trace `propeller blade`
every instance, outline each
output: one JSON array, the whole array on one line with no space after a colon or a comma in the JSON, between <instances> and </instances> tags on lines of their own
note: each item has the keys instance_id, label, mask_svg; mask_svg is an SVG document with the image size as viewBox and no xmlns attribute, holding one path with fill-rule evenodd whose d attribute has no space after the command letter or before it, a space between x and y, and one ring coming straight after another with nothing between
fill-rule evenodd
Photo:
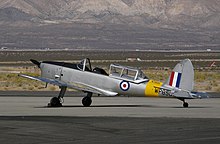
<instances>
[{"instance_id":1,"label":"propeller blade","mask_svg":"<svg viewBox=\"0 0 220 144\"><path fill-rule=\"evenodd\" d=\"M40 62L36 61L38 60L30 59L31 62L36 65L40 68Z\"/></svg>"}]
</instances>

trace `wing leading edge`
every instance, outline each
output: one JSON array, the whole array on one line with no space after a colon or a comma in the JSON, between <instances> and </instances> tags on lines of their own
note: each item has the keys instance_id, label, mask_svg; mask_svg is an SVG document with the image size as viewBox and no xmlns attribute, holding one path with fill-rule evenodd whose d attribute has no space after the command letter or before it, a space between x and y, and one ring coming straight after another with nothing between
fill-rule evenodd
<instances>
[{"instance_id":1,"label":"wing leading edge","mask_svg":"<svg viewBox=\"0 0 220 144\"><path fill-rule=\"evenodd\" d=\"M32 76L21 74L19 74L19 76L30 79L39 81L47 83L54 85L56 85L60 87L67 87L78 90L86 92L90 92L102 95L111 96L116 96L118 93L102 89L89 85L83 83L77 82L73 82L70 84L65 83L61 81L52 79L45 78Z\"/></svg>"}]
</instances>

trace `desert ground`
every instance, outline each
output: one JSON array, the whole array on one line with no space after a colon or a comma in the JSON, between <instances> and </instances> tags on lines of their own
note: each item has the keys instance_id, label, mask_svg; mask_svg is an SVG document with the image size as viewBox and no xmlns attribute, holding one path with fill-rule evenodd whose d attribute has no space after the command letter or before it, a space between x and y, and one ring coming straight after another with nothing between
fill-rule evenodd
<instances>
[{"instance_id":1,"label":"desert ground","mask_svg":"<svg viewBox=\"0 0 220 144\"><path fill-rule=\"evenodd\" d=\"M45 84L35 81L25 79L17 76L19 72L36 76L40 74L39 69L28 60L35 59L40 61L47 60L53 60L70 62L75 63L80 62L81 59L86 58L90 58L93 68L98 66L104 68L108 73L109 65L112 63L114 63L141 68L148 77L152 79L160 81L165 82L176 63L183 59L187 58L191 59L195 69L195 90L201 91L216 92L220 92L220 72L219 64L220 58L220 52L167 52L138 51L74 51L59 51L44 50L42 51L0 51L0 74L1 90L17 90L34 91L32 90L43 91L47 90L54 91L59 90L58 88L52 85L45 89Z\"/></svg>"}]
</instances>

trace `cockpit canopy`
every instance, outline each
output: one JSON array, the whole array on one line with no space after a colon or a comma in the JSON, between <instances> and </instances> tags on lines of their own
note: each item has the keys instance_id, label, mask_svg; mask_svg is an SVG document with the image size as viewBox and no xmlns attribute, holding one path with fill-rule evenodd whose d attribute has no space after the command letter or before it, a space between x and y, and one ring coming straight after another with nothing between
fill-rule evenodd
<instances>
[{"instance_id":1,"label":"cockpit canopy","mask_svg":"<svg viewBox=\"0 0 220 144\"><path fill-rule=\"evenodd\" d=\"M148 79L141 70L137 68L124 66L113 64L111 64L110 67L109 76L117 78L122 79L129 81L131 81L135 83L138 83L143 82L148 80Z\"/></svg>"},{"instance_id":2,"label":"cockpit canopy","mask_svg":"<svg viewBox=\"0 0 220 144\"><path fill-rule=\"evenodd\" d=\"M143 82L148 81L148 79L140 69L132 67L117 65L119 64L112 64L110 65L109 76L111 77L119 79L125 80L136 83L140 83ZM87 58L85 59L84 59L79 63L77 64L77 68L82 71L88 71L97 73L102 74L108 76L108 74L102 69L97 67L92 70L91 64L89 59Z\"/></svg>"},{"instance_id":3,"label":"cockpit canopy","mask_svg":"<svg viewBox=\"0 0 220 144\"><path fill-rule=\"evenodd\" d=\"M90 59L88 58L83 59L80 63L77 64L77 68L82 71L92 71L91 62L90 64Z\"/></svg>"}]
</instances>

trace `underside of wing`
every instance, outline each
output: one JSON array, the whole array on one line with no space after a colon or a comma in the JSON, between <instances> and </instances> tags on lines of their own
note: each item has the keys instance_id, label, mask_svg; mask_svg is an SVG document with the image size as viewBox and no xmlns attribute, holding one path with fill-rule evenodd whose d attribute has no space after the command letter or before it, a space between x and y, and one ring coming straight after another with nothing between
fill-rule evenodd
<instances>
[{"instance_id":1,"label":"underside of wing","mask_svg":"<svg viewBox=\"0 0 220 144\"><path fill-rule=\"evenodd\" d=\"M68 86L66 84L62 82L57 80L51 79L40 77L31 76L22 74L19 74L19 76L30 79L39 81L51 84L59 86Z\"/></svg>"},{"instance_id":2,"label":"underside of wing","mask_svg":"<svg viewBox=\"0 0 220 144\"><path fill-rule=\"evenodd\" d=\"M94 86L83 83L77 82L73 82L75 83L71 83L70 87L73 86L79 87L84 89L88 89L86 90L82 90L85 91L92 92L97 94L101 94L107 96L116 96L118 93L107 90L106 90L99 88L98 88Z\"/></svg>"},{"instance_id":3,"label":"underside of wing","mask_svg":"<svg viewBox=\"0 0 220 144\"><path fill-rule=\"evenodd\" d=\"M39 81L55 85L62 87L66 87L82 91L87 92L95 93L97 94L109 96L114 96L118 94L118 93L102 89L89 85L83 83L77 82L67 83L57 80L45 78L32 76L21 74L19 74L19 76L30 79Z\"/></svg>"}]
</instances>

